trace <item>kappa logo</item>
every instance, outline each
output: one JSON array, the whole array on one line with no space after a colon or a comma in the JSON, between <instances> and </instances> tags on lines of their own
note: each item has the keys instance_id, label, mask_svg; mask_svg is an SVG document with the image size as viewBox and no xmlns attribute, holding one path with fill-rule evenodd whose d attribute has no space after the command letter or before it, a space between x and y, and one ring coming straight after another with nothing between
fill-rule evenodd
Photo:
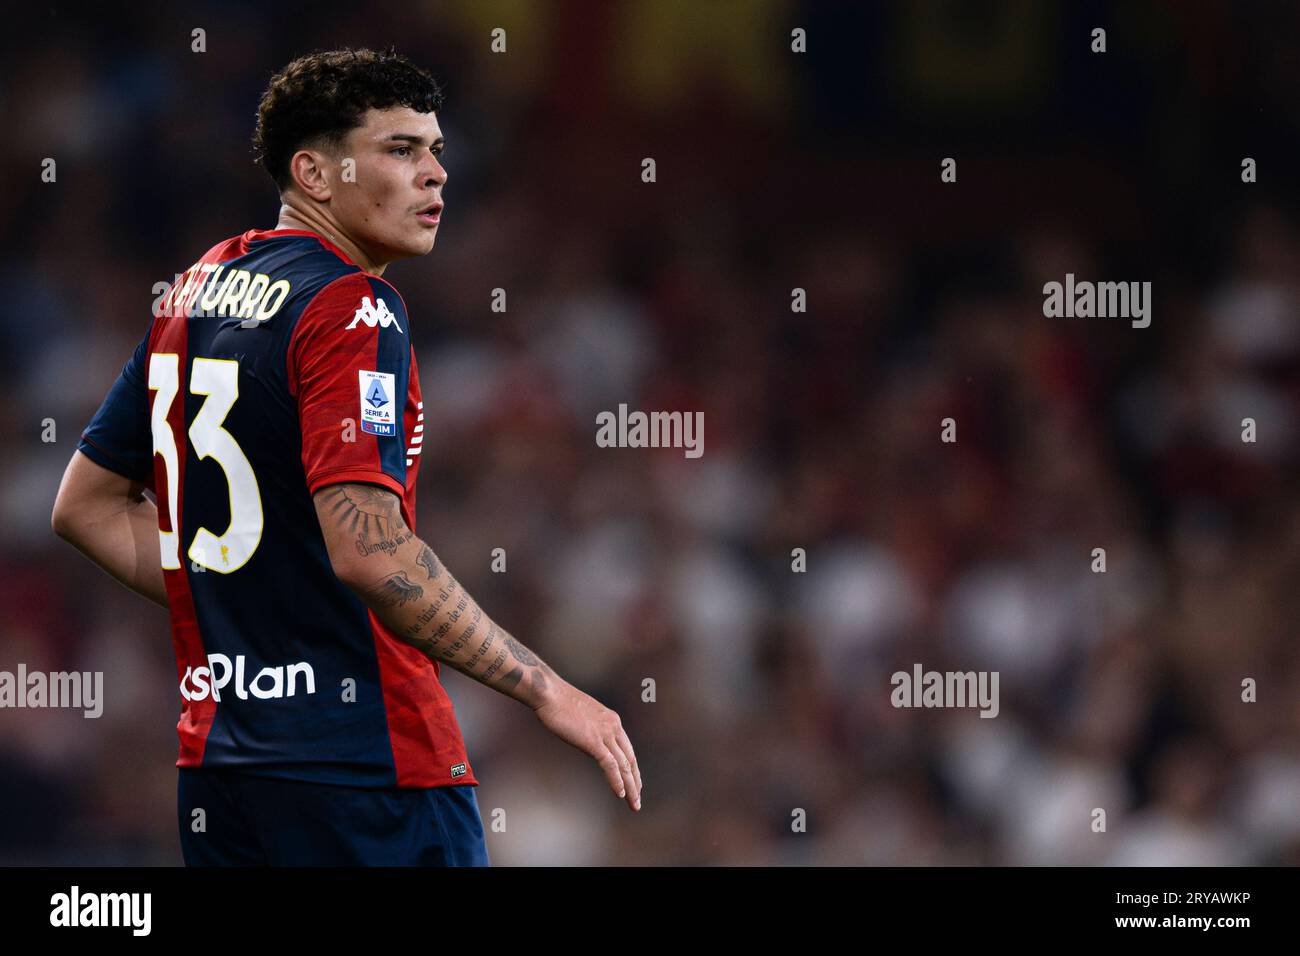
<instances>
[{"instance_id":1,"label":"kappa logo","mask_svg":"<svg viewBox=\"0 0 1300 956\"><path fill-rule=\"evenodd\" d=\"M396 327L398 331L404 333L395 316L388 308L383 298L376 297L376 303L372 303L370 297L365 296L356 312L352 321L345 329L354 329L359 322L363 322L370 328L376 327L387 328L390 324Z\"/></svg>"}]
</instances>

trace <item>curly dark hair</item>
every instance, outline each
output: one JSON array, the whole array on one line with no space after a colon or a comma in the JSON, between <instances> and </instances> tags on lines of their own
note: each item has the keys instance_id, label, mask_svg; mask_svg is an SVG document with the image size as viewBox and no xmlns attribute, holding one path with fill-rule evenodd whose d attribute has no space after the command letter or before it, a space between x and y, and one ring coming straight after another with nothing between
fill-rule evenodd
<instances>
[{"instance_id":1,"label":"curly dark hair","mask_svg":"<svg viewBox=\"0 0 1300 956\"><path fill-rule=\"evenodd\" d=\"M365 110L405 106L422 113L440 111L444 94L434 77L391 48L382 51L346 48L307 54L292 61L272 78L259 103L256 128L252 139L254 154L282 191L291 183L289 160L297 150L309 145L338 150L348 132L361 125Z\"/></svg>"}]
</instances>

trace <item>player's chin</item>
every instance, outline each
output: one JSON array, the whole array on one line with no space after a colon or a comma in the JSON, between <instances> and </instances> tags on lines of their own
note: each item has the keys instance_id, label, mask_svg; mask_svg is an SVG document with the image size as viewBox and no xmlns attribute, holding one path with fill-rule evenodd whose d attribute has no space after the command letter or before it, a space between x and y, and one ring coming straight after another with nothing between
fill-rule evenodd
<instances>
[{"instance_id":1,"label":"player's chin","mask_svg":"<svg viewBox=\"0 0 1300 956\"><path fill-rule=\"evenodd\" d=\"M420 225L417 232L408 236L405 245L406 251L411 255L423 255L431 251L434 246L438 227Z\"/></svg>"}]
</instances>

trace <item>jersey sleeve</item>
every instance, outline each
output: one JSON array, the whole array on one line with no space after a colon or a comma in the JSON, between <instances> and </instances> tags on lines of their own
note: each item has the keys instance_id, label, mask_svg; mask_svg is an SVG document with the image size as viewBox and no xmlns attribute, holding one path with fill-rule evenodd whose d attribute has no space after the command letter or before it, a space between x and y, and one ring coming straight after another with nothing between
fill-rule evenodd
<instances>
[{"instance_id":1,"label":"jersey sleeve","mask_svg":"<svg viewBox=\"0 0 1300 956\"><path fill-rule=\"evenodd\" d=\"M129 359L98 410L81 436L77 449L102 467L151 487L153 483L153 451L149 395L146 372L150 337L154 326L151 318L149 328Z\"/></svg>"},{"instance_id":2,"label":"jersey sleeve","mask_svg":"<svg viewBox=\"0 0 1300 956\"><path fill-rule=\"evenodd\" d=\"M301 432L303 469L309 494L330 483L362 481L383 485L402 497L405 493L406 470L404 414L409 385L412 350L405 306L393 287L380 278L356 272L335 280L318 292L304 310L294 330L288 350L287 367L291 393L296 396Z\"/></svg>"}]
</instances>

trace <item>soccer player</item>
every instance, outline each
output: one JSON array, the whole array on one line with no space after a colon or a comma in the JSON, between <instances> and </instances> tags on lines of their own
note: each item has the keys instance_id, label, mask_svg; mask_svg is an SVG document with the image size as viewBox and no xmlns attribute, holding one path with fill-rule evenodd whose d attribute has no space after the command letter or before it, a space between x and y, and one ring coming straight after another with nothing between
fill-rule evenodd
<instances>
[{"instance_id":1,"label":"soccer player","mask_svg":"<svg viewBox=\"0 0 1300 956\"><path fill-rule=\"evenodd\" d=\"M156 304L148 330L83 434L62 482L51 517L54 530L125 585L169 609L180 692L178 818L187 865L292 864L488 865L474 774L439 670L443 663L528 706L549 731L595 758L615 793L639 811L642 777L618 715L569 683L488 617L416 532L416 482L426 430L413 339L416 329L397 290L382 277L389 262L432 251L443 205L441 89L429 74L393 51L341 50L301 56L272 79L260 102L254 145L283 202L276 229L248 231L216 244L182 274Z\"/></svg>"}]
</instances>

